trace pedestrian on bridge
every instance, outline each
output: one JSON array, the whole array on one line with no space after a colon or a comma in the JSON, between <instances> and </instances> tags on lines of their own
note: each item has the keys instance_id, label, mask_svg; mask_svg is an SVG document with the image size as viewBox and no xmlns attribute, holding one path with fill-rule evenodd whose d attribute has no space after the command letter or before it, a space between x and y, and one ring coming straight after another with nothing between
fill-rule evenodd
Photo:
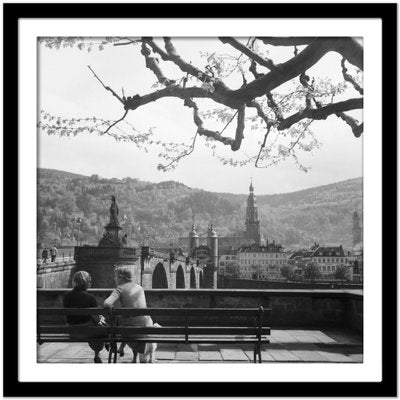
<instances>
[{"instance_id":1,"label":"pedestrian on bridge","mask_svg":"<svg viewBox=\"0 0 400 400\"><path fill-rule=\"evenodd\" d=\"M42 252L42 261L43 263L47 263L48 255L48 249L45 247Z\"/></svg>"},{"instance_id":2,"label":"pedestrian on bridge","mask_svg":"<svg viewBox=\"0 0 400 400\"><path fill-rule=\"evenodd\" d=\"M51 262L54 262L56 258L58 251L55 245L54 244L50 251L51 258Z\"/></svg>"}]
</instances>

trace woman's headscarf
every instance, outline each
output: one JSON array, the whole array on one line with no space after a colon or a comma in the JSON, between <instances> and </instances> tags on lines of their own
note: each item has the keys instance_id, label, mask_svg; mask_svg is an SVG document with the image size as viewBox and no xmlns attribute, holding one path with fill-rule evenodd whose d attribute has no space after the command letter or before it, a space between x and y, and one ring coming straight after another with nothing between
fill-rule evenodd
<instances>
[{"instance_id":1,"label":"woman's headscarf","mask_svg":"<svg viewBox=\"0 0 400 400\"><path fill-rule=\"evenodd\" d=\"M90 287L91 283L91 277L89 273L85 271L78 271L80 272L76 272L73 276L73 287L80 290L85 290Z\"/></svg>"}]
</instances>

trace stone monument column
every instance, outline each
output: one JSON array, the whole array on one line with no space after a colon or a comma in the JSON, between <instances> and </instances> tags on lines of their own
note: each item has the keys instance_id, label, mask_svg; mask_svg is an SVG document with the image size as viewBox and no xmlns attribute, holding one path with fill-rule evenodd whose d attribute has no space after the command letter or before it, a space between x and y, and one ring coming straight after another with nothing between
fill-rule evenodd
<instances>
[{"instance_id":1,"label":"stone monument column","mask_svg":"<svg viewBox=\"0 0 400 400\"><path fill-rule=\"evenodd\" d=\"M119 211L115 196L113 194L111 197L110 216L110 220L109 224L104 227L106 231L99 243L99 246L106 247L121 247L122 245L121 239L119 237L119 232L123 228L119 225L118 214L119 216Z\"/></svg>"}]
</instances>

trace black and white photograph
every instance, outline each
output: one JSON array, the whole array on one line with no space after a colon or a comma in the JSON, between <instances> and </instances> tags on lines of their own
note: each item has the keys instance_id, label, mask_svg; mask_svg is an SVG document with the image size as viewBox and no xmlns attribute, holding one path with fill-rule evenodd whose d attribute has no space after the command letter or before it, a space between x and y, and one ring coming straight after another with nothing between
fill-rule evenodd
<instances>
[{"instance_id":1,"label":"black and white photograph","mask_svg":"<svg viewBox=\"0 0 400 400\"><path fill-rule=\"evenodd\" d=\"M38 159L38 261L37 270L39 326L38 362L66 363L195 362L287 362L362 363L363 222L362 169L363 124L363 39L358 37L217 37L213 38L129 37L44 37L38 39L39 84ZM99 307L94 315L76 314L75 308ZM58 316L53 307L61 308Z\"/></svg>"},{"instance_id":2,"label":"black and white photograph","mask_svg":"<svg viewBox=\"0 0 400 400\"><path fill-rule=\"evenodd\" d=\"M29 225L24 235L34 234L21 259L35 258L36 267L23 274L19 263L19 301L30 303L18 328L28 339L19 343L20 380L56 382L251 382L255 383L292 382L379 382L382 376L381 320L382 306L382 174L382 95L380 58L382 33L380 20L271 18L264 27L262 19L246 19L245 25L222 19L129 20L118 20L74 19L49 19L34 25L34 18L21 25L20 63L27 71L27 60L36 60L35 74L22 73L20 89L27 82L36 96L35 108L20 96L22 109L30 110L18 129L28 126L35 134L19 150L23 183L18 198L31 209L21 209L19 220Z\"/></svg>"}]
</instances>

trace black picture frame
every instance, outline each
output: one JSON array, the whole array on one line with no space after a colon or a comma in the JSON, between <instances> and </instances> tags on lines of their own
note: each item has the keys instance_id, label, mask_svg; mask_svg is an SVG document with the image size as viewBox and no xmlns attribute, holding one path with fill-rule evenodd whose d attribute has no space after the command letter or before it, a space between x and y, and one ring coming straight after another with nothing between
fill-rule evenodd
<instances>
[{"instance_id":1,"label":"black picture frame","mask_svg":"<svg viewBox=\"0 0 400 400\"><path fill-rule=\"evenodd\" d=\"M214 396L234 397L289 396L357 396L362 397L397 396L397 309L396 300L397 278L395 249L397 244L396 222L397 210L397 175L396 171L397 153L397 101L396 96L397 70L397 4L228 4L22 4L3 4L4 91L3 95L4 109L4 148L3 152L4 212L3 309L3 367L4 397L59 396L115 397L119 396L142 397L163 396L167 397ZM376 18L382 19L383 102L382 106L383 136L383 220L382 301L383 308L382 337L382 382L238 382L234 383L220 382L162 382L142 383L46 382L43 376L43 382L19 382L18 377L18 278L18 253L23 246L18 240L18 223L23 230L23 222L18 219L18 117L18 88L23 93L18 81L18 21L22 18L125 18L130 15L137 17L168 18L258 18L264 15L269 18Z\"/></svg>"}]
</instances>

